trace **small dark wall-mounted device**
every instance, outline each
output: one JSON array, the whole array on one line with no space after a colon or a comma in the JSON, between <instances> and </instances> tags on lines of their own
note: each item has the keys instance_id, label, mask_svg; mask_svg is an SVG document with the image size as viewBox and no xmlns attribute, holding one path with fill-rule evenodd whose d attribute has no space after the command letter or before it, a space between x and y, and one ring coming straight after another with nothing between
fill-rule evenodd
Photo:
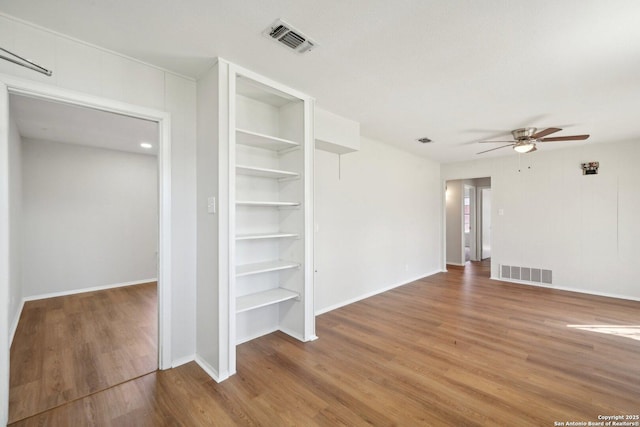
<instances>
[{"instance_id":1,"label":"small dark wall-mounted device","mask_svg":"<svg viewBox=\"0 0 640 427\"><path fill-rule=\"evenodd\" d=\"M588 163L583 163L581 164L583 172L583 175L593 175L598 174L599 162L586 162Z\"/></svg>"}]
</instances>

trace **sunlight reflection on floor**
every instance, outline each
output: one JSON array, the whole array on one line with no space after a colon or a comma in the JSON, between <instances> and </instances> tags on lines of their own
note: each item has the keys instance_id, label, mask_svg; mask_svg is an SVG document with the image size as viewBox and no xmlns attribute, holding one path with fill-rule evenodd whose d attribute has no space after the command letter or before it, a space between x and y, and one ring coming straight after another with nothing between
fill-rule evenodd
<instances>
[{"instance_id":1,"label":"sunlight reflection on floor","mask_svg":"<svg viewBox=\"0 0 640 427\"><path fill-rule=\"evenodd\" d=\"M640 340L640 325L567 325L567 327L577 329L588 331L614 335L630 338L636 340Z\"/></svg>"}]
</instances>

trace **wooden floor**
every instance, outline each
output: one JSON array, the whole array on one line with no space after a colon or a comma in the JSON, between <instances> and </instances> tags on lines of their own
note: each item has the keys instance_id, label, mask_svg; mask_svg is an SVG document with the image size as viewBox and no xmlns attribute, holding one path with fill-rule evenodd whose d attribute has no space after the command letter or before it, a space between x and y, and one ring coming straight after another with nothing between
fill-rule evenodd
<instances>
[{"instance_id":1,"label":"wooden floor","mask_svg":"<svg viewBox=\"0 0 640 427\"><path fill-rule=\"evenodd\" d=\"M157 285L150 283L27 302L24 307L11 349L9 421L14 422L114 386L157 370Z\"/></svg>"},{"instance_id":2,"label":"wooden floor","mask_svg":"<svg viewBox=\"0 0 640 427\"><path fill-rule=\"evenodd\" d=\"M361 425L554 426L554 422L598 421L598 415L640 414L640 303L497 282L488 279L488 265L485 261L441 273L317 317L317 341L304 344L278 332L238 346L238 374L217 385L193 362L171 370L156 372L19 422L15 426L65 425L134 426L282 425L311 426Z\"/></svg>"}]
</instances>

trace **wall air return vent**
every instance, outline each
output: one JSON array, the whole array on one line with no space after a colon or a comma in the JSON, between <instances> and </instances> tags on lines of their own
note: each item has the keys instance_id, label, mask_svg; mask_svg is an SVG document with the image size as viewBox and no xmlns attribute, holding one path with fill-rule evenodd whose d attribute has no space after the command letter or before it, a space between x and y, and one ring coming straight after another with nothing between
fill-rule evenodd
<instances>
[{"instance_id":1,"label":"wall air return vent","mask_svg":"<svg viewBox=\"0 0 640 427\"><path fill-rule=\"evenodd\" d=\"M544 269L527 267L500 265L500 277L504 279L514 279L520 282L537 283L541 283L550 285L553 284L552 277L552 271Z\"/></svg>"},{"instance_id":2,"label":"wall air return vent","mask_svg":"<svg viewBox=\"0 0 640 427\"><path fill-rule=\"evenodd\" d=\"M304 53L309 51L316 47L318 44L284 21L278 18L271 26L264 30L263 35L281 44L282 45L299 53Z\"/></svg>"}]
</instances>

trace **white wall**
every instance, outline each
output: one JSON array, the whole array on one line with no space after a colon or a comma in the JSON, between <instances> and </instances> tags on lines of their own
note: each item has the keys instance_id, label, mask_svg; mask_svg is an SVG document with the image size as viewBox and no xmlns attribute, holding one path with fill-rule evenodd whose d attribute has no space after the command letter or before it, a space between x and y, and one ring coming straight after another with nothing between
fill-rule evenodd
<instances>
[{"instance_id":1,"label":"white wall","mask_svg":"<svg viewBox=\"0 0 640 427\"><path fill-rule=\"evenodd\" d=\"M441 270L440 227L441 213L439 173L439 164L413 155L372 139L362 138L360 151L343 155L339 164L338 155L320 150L315 151L315 265L316 269L315 284L316 312L324 312Z\"/></svg>"},{"instance_id":2,"label":"white wall","mask_svg":"<svg viewBox=\"0 0 640 427\"><path fill-rule=\"evenodd\" d=\"M222 354L220 342L224 339L221 334L224 327L220 310L215 309L227 303L219 300L219 292L223 282L219 278L220 268L224 266L225 260L219 260L220 255L225 251L224 247L219 251L219 239L225 225L221 217L228 208L228 198L223 200L219 190L219 164L224 154L219 153L224 149L226 138L222 139L219 134L223 133L223 118L219 118L225 96L219 79L226 77L227 66L223 63L216 65L205 73L198 81L197 88L197 155L197 230L197 304L195 308L197 325L196 338L196 351L198 363L205 367L217 380L226 378L229 374ZM207 206L209 197L216 197L217 214L209 213Z\"/></svg>"},{"instance_id":3,"label":"white wall","mask_svg":"<svg viewBox=\"0 0 640 427\"><path fill-rule=\"evenodd\" d=\"M549 151L541 150L521 157L522 165L518 167L518 155L441 165L442 181L491 175L492 197L492 277L499 277L499 264L536 267L553 270L553 286L591 293L640 299L640 283L637 279L636 257L634 251L640 238L640 225L637 220L640 203L640 192L637 187L640 180L640 170L635 163L640 156L640 144L636 142L608 144L588 144L583 147ZM600 161L600 175L583 176L580 164L589 161ZM500 208L504 214L498 215Z\"/></svg>"},{"instance_id":4,"label":"white wall","mask_svg":"<svg viewBox=\"0 0 640 427\"><path fill-rule=\"evenodd\" d=\"M195 81L65 36L0 15L0 39L4 47L41 64L55 72L51 78L5 61L0 61L0 73L37 81L74 91L161 110L171 113L171 176L172 270L171 320L172 324L172 358L175 364L191 359L195 352L195 252L196 248L195 203Z\"/></svg>"},{"instance_id":5,"label":"white wall","mask_svg":"<svg viewBox=\"0 0 640 427\"><path fill-rule=\"evenodd\" d=\"M462 255L462 239L463 233L462 210L464 191L463 180L446 181L446 263L454 265L463 265L465 262Z\"/></svg>"},{"instance_id":6,"label":"white wall","mask_svg":"<svg viewBox=\"0 0 640 427\"><path fill-rule=\"evenodd\" d=\"M10 341L15 332L21 309L23 293L22 286L21 243L22 217L22 162L21 139L15 122L9 114L9 144L8 148L9 160L8 170L9 172L9 199L10 203L9 208L9 246L10 250L9 257L9 309Z\"/></svg>"},{"instance_id":7,"label":"white wall","mask_svg":"<svg viewBox=\"0 0 640 427\"><path fill-rule=\"evenodd\" d=\"M23 227L22 258L23 296L27 298L137 281L154 280L157 276L158 193L157 176L157 158L153 156L76 145L23 139Z\"/></svg>"}]
</instances>

